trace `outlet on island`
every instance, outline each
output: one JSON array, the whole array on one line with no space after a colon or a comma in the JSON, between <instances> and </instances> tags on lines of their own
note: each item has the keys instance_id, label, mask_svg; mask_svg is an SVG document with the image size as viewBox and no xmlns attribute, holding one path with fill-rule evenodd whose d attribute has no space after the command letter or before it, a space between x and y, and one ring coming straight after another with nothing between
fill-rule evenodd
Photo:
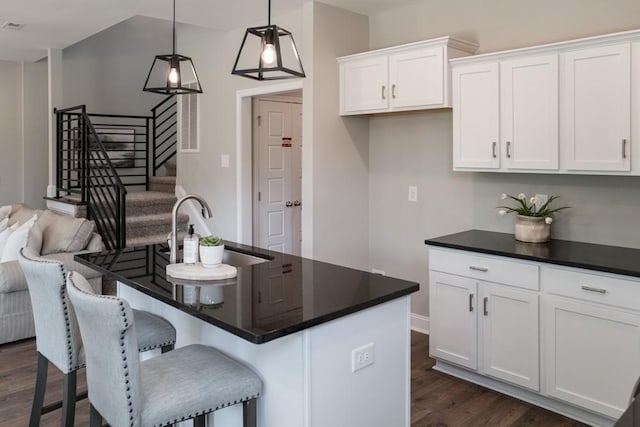
<instances>
[{"instance_id":1,"label":"outlet on island","mask_svg":"<svg viewBox=\"0 0 640 427\"><path fill-rule=\"evenodd\" d=\"M374 363L374 343L370 343L360 347L352 350L352 372L355 372L368 366Z\"/></svg>"}]
</instances>

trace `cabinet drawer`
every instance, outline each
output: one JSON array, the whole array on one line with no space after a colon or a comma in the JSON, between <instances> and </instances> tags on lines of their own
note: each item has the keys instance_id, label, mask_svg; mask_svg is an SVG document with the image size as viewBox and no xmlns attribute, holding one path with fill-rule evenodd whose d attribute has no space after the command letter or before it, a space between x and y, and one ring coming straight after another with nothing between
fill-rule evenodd
<instances>
[{"instance_id":1,"label":"cabinet drawer","mask_svg":"<svg viewBox=\"0 0 640 427\"><path fill-rule=\"evenodd\" d=\"M548 293L631 309L640 310L640 281L628 280L604 275L596 274L582 270L576 270L553 268L544 266L542 270L542 281L544 285L544 291Z\"/></svg>"},{"instance_id":2,"label":"cabinet drawer","mask_svg":"<svg viewBox=\"0 0 640 427\"><path fill-rule=\"evenodd\" d=\"M434 270L508 285L533 290L539 290L539 268L537 264L514 260L495 256L478 254L470 252L437 248L431 247L429 251L429 269Z\"/></svg>"}]
</instances>

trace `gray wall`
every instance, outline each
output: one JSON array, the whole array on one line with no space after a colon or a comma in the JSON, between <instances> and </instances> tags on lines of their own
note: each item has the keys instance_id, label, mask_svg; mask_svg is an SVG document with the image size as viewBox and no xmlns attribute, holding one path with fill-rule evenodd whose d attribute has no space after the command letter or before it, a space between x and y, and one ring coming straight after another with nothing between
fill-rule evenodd
<instances>
[{"instance_id":1,"label":"gray wall","mask_svg":"<svg viewBox=\"0 0 640 427\"><path fill-rule=\"evenodd\" d=\"M367 122L361 118L346 119L339 116L339 77L337 57L362 51L368 49L368 21L366 17L320 3L315 3L313 16L314 50L312 77L313 91L313 226L314 258L342 265L365 269L369 267L368 241L369 209L369 131ZM308 149L306 138L302 150Z\"/></svg>"},{"instance_id":2,"label":"gray wall","mask_svg":"<svg viewBox=\"0 0 640 427\"><path fill-rule=\"evenodd\" d=\"M87 111L93 113L145 115L149 114L149 109L164 99L164 95L142 92L143 86L155 55L171 53L171 22L140 16L135 16L64 49L63 54L63 93L65 106L69 107L83 104L87 104Z\"/></svg>"},{"instance_id":3,"label":"gray wall","mask_svg":"<svg viewBox=\"0 0 640 427\"><path fill-rule=\"evenodd\" d=\"M34 208L44 208L46 204L44 198L48 183L48 120L49 116L48 107L48 63L46 58L34 63L25 63L23 71L24 92L24 132L24 192L23 201Z\"/></svg>"},{"instance_id":4,"label":"gray wall","mask_svg":"<svg viewBox=\"0 0 640 427\"><path fill-rule=\"evenodd\" d=\"M22 178L23 168L23 143L21 123L22 119L22 72L20 63L0 61L0 110L0 205L10 204L22 201L24 182Z\"/></svg>"},{"instance_id":5,"label":"gray wall","mask_svg":"<svg viewBox=\"0 0 640 427\"><path fill-rule=\"evenodd\" d=\"M416 243L424 239L471 227L512 233L513 217L498 217L495 208L502 192L560 194L562 202L574 207L559 216L553 226L553 237L606 244L640 247L640 229L636 220L640 204L640 177L612 177L479 173L455 173L451 171L451 113L432 112L398 117L377 117L370 119L371 221L370 225L372 266L401 277L420 280L421 291L413 296L413 313L428 316L428 290L426 248ZM430 0L379 14L370 18L370 40L372 49L445 35L449 35L480 43L480 52L489 52L631 29L640 28L640 2L633 0L619 0L612 2L597 0L542 0L532 3L519 0ZM419 185L419 202L416 207L406 203L407 184ZM375 245L376 232L388 237L383 245ZM391 262L391 258L413 261L409 264ZM383 183L396 182L394 189Z\"/></svg>"}]
</instances>

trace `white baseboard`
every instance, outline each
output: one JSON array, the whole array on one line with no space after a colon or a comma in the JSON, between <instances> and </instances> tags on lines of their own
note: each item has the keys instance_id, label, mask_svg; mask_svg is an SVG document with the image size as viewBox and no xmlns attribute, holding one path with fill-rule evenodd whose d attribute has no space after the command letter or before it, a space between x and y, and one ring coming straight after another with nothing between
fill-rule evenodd
<instances>
[{"instance_id":1,"label":"white baseboard","mask_svg":"<svg viewBox=\"0 0 640 427\"><path fill-rule=\"evenodd\" d=\"M414 331L425 334L429 334L429 319L428 317L413 313L412 312L410 316L411 320L411 329Z\"/></svg>"}]
</instances>

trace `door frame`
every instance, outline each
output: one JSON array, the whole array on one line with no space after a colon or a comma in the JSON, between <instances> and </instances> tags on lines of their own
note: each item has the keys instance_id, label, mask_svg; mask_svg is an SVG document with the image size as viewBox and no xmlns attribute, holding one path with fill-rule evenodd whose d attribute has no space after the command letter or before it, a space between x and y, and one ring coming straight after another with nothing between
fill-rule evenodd
<instances>
[{"instance_id":1,"label":"door frame","mask_svg":"<svg viewBox=\"0 0 640 427\"><path fill-rule=\"evenodd\" d=\"M253 214L252 191L253 186L252 165L252 98L256 96L268 95L295 90L302 90L302 97L304 101L303 80L297 80L289 82L239 90L236 94L236 170L237 236L237 243L253 245ZM305 178L305 169L303 165L303 181Z\"/></svg>"}]
</instances>

